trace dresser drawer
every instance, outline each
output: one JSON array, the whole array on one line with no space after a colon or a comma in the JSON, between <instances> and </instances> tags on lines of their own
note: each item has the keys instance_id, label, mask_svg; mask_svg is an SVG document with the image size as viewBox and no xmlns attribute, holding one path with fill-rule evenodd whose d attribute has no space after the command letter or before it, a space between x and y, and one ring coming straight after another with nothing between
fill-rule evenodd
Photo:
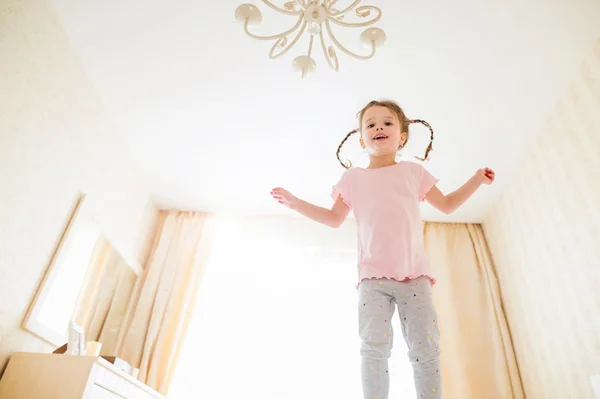
<instances>
[{"instance_id":1,"label":"dresser drawer","mask_svg":"<svg viewBox=\"0 0 600 399\"><path fill-rule=\"evenodd\" d=\"M144 390L123 378L116 373L99 365L98 365L95 373L94 384L96 386L112 393L116 397L126 399L141 399L150 398L153 396L148 396Z\"/></svg>"},{"instance_id":2,"label":"dresser drawer","mask_svg":"<svg viewBox=\"0 0 600 399\"><path fill-rule=\"evenodd\" d=\"M86 399L123 399L123 396L118 395L100 386L96 385L94 385L86 396Z\"/></svg>"},{"instance_id":3,"label":"dresser drawer","mask_svg":"<svg viewBox=\"0 0 600 399\"><path fill-rule=\"evenodd\" d=\"M145 385L127 375L121 371L111 368L109 364L99 361L94 365L93 378L94 385L116 396L107 396L107 398L134 399L164 399L162 396Z\"/></svg>"}]
</instances>

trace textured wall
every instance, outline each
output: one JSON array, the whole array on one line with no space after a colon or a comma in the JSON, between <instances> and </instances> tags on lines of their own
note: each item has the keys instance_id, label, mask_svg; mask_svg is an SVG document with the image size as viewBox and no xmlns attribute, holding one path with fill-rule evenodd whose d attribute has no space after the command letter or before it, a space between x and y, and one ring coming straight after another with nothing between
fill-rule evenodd
<instances>
[{"instance_id":1,"label":"textured wall","mask_svg":"<svg viewBox=\"0 0 600 399\"><path fill-rule=\"evenodd\" d=\"M148 191L113 133L113 129L62 29L47 2L43 0L0 0L0 372L4 369L9 355L15 351L43 351L51 349L40 340L19 327L80 192L86 193L97 215L101 228L126 258L142 260L147 250L147 235L153 228L157 215Z\"/></svg>"},{"instance_id":2,"label":"textured wall","mask_svg":"<svg viewBox=\"0 0 600 399\"><path fill-rule=\"evenodd\" d=\"M588 376L600 372L600 39L565 93L548 118L528 156L484 223L484 228L496 265L526 393L528 398L584 399L593 397Z\"/></svg>"}]
</instances>

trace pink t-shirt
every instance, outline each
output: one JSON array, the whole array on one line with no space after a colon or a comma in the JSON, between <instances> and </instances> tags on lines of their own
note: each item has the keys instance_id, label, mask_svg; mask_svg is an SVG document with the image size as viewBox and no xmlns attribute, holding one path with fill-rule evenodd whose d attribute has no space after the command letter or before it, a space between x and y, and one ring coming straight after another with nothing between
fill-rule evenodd
<instances>
[{"instance_id":1,"label":"pink t-shirt","mask_svg":"<svg viewBox=\"0 0 600 399\"><path fill-rule=\"evenodd\" d=\"M430 279L432 285L435 283L424 248L423 237L423 225L421 220L419 203L438 181L418 163L403 161L391 166L375 169L353 168L347 170L342 176L338 184L334 186L332 196L335 201L340 194L345 204L353 211L357 225L358 255L358 284L365 279L384 278L400 281L426 276Z\"/></svg>"}]
</instances>

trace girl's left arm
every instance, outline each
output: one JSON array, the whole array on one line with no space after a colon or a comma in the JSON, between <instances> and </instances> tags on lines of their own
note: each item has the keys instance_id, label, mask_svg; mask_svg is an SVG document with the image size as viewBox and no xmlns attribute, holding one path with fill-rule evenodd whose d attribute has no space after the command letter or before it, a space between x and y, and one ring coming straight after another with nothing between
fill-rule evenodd
<instances>
[{"instance_id":1,"label":"girl's left arm","mask_svg":"<svg viewBox=\"0 0 600 399\"><path fill-rule=\"evenodd\" d=\"M463 185L452 193L445 195L435 186L429 191L425 197L425 200L430 203L433 207L446 214L449 214L453 212L461 206L473 195L482 184L491 184L495 179L495 172L488 168L477 170L474 176Z\"/></svg>"}]
</instances>

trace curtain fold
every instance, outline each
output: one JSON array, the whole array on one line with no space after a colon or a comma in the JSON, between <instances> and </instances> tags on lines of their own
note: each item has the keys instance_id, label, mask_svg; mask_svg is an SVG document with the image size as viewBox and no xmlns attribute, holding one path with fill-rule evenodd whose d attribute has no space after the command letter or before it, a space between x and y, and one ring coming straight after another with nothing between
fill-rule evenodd
<instances>
[{"instance_id":1,"label":"curtain fold","mask_svg":"<svg viewBox=\"0 0 600 399\"><path fill-rule=\"evenodd\" d=\"M459 224L426 223L424 231L425 245L438 281L432 293L438 311L441 331L442 367L444 374L444 396L448 398L473 399L524 399L524 394L511 338L502 303L501 295L495 270L482 229L480 225Z\"/></svg>"},{"instance_id":2,"label":"curtain fold","mask_svg":"<svg viewBox=\"0 0 600 399\"><path fill-rule=\"evenodd\" d=\"M128 303L135 286L138 277L120 255L113 248L112 252L111 261L107 266L101 285L113 288L110 290L103 290L100 294L95 307L92 312L93 316L91 325L94 326L98 325L97 341L102 342L102 347L101 354L111 356L115 354L126 318Z\"/></svg>"},{"instance_id":3,"label":"curtain fold","mask_svg":"<svg viewBox=\"0 0 600 399\"><path fill-rule=\"evenodd\" d=\"M137 294L137 300L119 355L135 367L140 367L139 379L163 394L167 393L179 355L180 349L185 336L209 253L212 219L210 215L202 213L170 211L161 213L161 224L145 270L144 277Z\"/></svg>"},{"instance_id":4,"label":"curtain fold","mask_svg":"<svg viewBox=\"0 0 600 399\"><path fill-rule=\"evenodd\" d=\"M93 249L85 279L74 312L74 320L83 327L86 334L86 339L90 341L98 341L102 343L101 354L111 356L116 354L124 323L127 317L127 307L138 277L105 237L100 235Z\"/></svg>"},{"instance_id":5,"label":"curtain fold","mask_svg":"<svg viewBox=\"0 0 600 399\"><path fill-rule=\"evenodd\" d=\"M107 259L111 249L110 244L103 236L100 235L93 248L88 268L82 286L85 288L81 289L73 312L74 321L86 329L86 339L95 339L98 334L94 335L89 331L93 329L90 322L91 315L97 293L100 289L101 278L106 264Z\"/></svg>"}]
</instances>

